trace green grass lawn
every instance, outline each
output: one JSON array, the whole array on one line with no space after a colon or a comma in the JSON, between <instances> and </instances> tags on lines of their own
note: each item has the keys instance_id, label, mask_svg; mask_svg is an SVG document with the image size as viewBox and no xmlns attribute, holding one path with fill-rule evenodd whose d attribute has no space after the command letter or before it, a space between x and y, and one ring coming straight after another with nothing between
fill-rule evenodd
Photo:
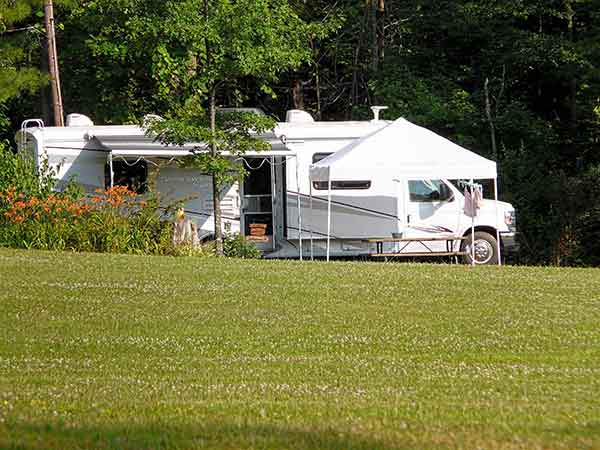
<instances>
[{"instance_id":1,"label":"green grass lawn","mask_svg":"<svg viewBox=\"0 0 600 450\"><path fill-rule=\"evenodd\" d=\"M47 448L151 449L190 448L287 448L310 449L471 448L475 449L600 448L600 270L494 267L335 262L258 261L68 254L0 249L0 448L30 449Z\"/></svg>"}]
</instances>

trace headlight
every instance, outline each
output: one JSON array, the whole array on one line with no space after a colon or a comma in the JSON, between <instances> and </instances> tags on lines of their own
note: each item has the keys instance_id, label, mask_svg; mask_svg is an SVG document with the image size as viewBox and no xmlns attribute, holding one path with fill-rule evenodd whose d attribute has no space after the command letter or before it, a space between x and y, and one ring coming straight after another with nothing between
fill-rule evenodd
<instances>
[{"instance_id":1,"label":"headlight","mask_svg":"<svg viewBox=\"0 0 600 450\"><path fill-rule=\"evenodd\" d=\"M516 214L514 210L510 210L512 211L506 211L504 214L505 219L505 223L508 227L510 231L515 231L516 229Z\"/></svg>"}]
</instances>

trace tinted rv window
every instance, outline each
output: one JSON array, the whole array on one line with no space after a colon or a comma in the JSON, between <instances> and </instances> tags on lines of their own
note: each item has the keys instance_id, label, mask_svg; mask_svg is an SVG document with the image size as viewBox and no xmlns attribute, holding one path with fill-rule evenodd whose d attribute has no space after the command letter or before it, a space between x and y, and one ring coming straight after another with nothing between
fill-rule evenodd
<instances>
[{"instance_id":1,"label":"tinted rv window","mask_svg":"<svg viewBox=\"0 0 600 450\"><path fill-rule=\"evenodd\" d=\"M345 181L331 181L331 190L360 190L369 189L371 186L371 180L349 180ZM313 182L313 188L316 190L328 190L328 182Z\"/></svg>"},{"instance_id":2,"label":"tinted rv window","mask_svg":"<svg viewBox=\"0 0 600 450\"><path fill-rule=\"evenodd\" d=\"M452 201L452 192L446 184L440 180L410 180L408 183L409 187L410 199L411 202L427 202Z\"/></svg>"},{"instance_id":3,"label":"tinted rv window","mask_svg":"<svg viewBox=\"0 0 600 450\"><path fill-rule=\"evenodd\" d=\"M113 160L113 177L115 186L126 186L132 191L138 194L142 194L147 191L148 167L146 161L133 161ZM110 187L110 174L108 164L106 165L106 177L105 182L107 188Z\"/></svg>"},{"instance_id":4,"label":"tinted rv window","mask_svg":"<svg viewBox=\"0 0 600 450\"><path fill-rule=\"evenodd\" d=\"M313 154L312 161L313 165L314 164L320 161L333 154L334 153L330 152L328 153L317 153Z\"/></svg>"}]
</instances>

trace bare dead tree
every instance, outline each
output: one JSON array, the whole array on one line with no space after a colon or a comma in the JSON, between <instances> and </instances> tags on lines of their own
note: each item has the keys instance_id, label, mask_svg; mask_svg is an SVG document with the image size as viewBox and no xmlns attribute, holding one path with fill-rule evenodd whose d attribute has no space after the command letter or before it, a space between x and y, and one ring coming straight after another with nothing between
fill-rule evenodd
<instances>
[{"instance_id":1,"label":"bare dead tree","mask_svg":"<svg viewBox=\"0 0 600 450\"><path fill-rule=\"evenodd\" d=\"M491 95L489 85L489 78L486 77L484 85L485 103L485 111L490 131L490 138L493 158L497 160L498 154L497 148L496 129L495 121L498 115L499 105L504 94L505 88L506 70L506 66L503 64L501 83L499 90L498 95L494 97ZM494 101L494 110L492 113L492 96Z\"/></svg>"}]
</instances>

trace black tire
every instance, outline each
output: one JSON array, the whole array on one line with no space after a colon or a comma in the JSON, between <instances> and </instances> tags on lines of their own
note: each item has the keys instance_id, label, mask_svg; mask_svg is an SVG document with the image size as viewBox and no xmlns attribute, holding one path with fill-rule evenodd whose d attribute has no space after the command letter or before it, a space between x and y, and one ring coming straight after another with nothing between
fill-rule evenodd
<instances>
[{"instance_id":1,"label":"black tire","mask_svg":"<svg viewBox=\"0 0 600 450\"><path fill-rule=\"evenodd\" d=\"M475 264L480 265L489 265L498 263L498 258L497 241L495 237L487 232L479 231L474 233L475 247ZM463 261L467 264L471 264L471 233L467 233L464 237L468 238L462 242L461 251L467 252L467 255L463 256Z\"/></svg>"}]
</instances>

